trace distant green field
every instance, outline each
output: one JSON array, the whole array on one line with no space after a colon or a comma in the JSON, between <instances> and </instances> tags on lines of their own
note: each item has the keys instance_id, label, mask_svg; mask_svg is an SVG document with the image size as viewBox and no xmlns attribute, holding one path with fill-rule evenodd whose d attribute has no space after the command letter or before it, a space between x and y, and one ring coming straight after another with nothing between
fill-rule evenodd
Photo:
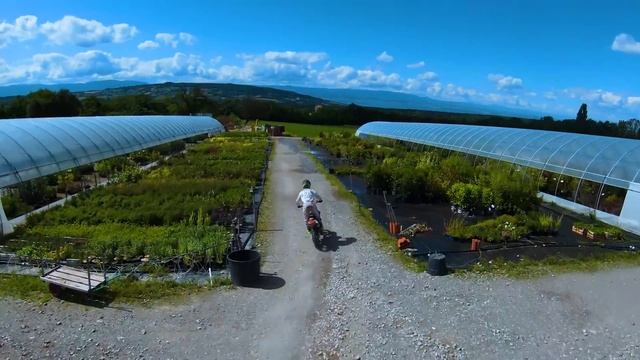
<instances>
[{"instance_id":1,"label":"distant green field","mask_svg":"<svg viewBox=\"0 0 640 360\"><path fill-rule=\"evenodd\" d=\"M347 131L353 133L357 130L357 126L343 125L320 125L306 124L294 123L276 122L268 121L270 122L261 121L258 123L262 124L279 125L285 126L285 133L290 136L309 137L318 137L320 132L340 132Z\"/></svg>"}]
</instances>

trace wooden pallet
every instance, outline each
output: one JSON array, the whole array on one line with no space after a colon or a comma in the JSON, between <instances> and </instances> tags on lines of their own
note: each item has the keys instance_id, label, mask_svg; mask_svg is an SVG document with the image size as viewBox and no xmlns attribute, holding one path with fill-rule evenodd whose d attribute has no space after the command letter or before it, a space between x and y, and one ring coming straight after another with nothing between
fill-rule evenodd
<instances>
[{"instance_id":1,"label":"wooden pallet","mask_svg":"<svg viewBox=\"0 0 640 360\"><path fill-rule=\"evenodd\" d=\"M67 266L59 266L54 269L44 274L41 278L45 282L84 293L88 293L103 285L106 281L104 274L89 271L84 269L80 269Z\"/></svg>"}]
</instances>

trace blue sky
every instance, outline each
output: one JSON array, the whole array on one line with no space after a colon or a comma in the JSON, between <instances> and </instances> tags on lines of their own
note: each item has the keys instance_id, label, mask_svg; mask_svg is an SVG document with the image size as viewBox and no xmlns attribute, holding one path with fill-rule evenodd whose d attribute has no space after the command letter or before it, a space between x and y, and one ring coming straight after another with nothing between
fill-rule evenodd
<instances>
[{"instance_id":1,"label":"blue sky","mask_svg":"<svg viewBox=\"0 0 640 360\"><path fill-rule=\"evenodd\" d=\"M314 86L322 87L381 89L406 92L440 99L494 104L531 109L555 115L574 116L581 102L588 102L592 118L614 120L640 116L640 1L385 1L190 1L65 1L3 0L0 4L0 84L83 82L102 79L131 79L152 82L175 81L197 81Z\"/></svg>"}]
</instances>

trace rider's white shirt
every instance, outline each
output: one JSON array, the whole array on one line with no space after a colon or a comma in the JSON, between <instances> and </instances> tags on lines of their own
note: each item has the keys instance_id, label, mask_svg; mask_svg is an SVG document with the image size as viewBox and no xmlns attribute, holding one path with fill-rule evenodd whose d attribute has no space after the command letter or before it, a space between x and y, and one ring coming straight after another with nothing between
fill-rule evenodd
<instances>
[{"instance_id":1,"label":"rider's white shirt","mask_svg":"<svg viewBox=\"0 0 640 360\"><path fill-rule=\"evenodd\" d=\"M303 189L299 194L295 202L299 205L315 205L317 202L322 200L315 190L311 189Z\"/></svg>"}]
</instances>

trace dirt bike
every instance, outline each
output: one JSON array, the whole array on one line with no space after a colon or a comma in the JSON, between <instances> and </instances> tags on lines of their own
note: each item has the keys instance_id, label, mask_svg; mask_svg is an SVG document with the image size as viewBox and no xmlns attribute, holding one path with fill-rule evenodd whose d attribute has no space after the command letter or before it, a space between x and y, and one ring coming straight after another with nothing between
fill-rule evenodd
<instances>
[{"instance_id":1,"label":"dirt bike","mask_svg":"<svg viewBox=\"0 0 640 360\"><path fill-rule=\"evenodd\" d=\"M323 233L323 231L321 223L321 219L316 219L316 216L310 211L306 211L306 210L312 208L308 207L310 208L305 209L305 212L304 216L305 220L305 224L308 232L311 234L314 245L318 246L320 242L321 237ZM298 208L303 208L299 204ZM323 201L319 201L320 204Z\"/></svg>"}]
</instances>

